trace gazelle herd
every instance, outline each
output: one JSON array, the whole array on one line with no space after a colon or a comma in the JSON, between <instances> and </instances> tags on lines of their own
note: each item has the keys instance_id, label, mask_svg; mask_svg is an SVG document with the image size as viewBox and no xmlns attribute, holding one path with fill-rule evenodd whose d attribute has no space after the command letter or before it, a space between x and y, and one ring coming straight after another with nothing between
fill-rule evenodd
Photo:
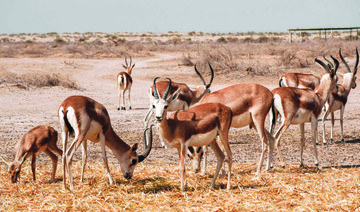
<instances>
[{"instance_id":1,"label":"gazelle herd","mask_svg":"<svg viewBox=\"0 0 360 212\"><path fill-rule=\"evenodd\" d=\"M200 161L204 158L203 174L206 174L206 162L207 148L209 144L217 159L217 164L211 187L215 187L215 183L225 159L224 150L228 161L227 184L227 189L231 189L231 181L232 154L228 137L230 127L237 128L248 126L257 130L262 147L256 173L260 173L266 152L267 156L266 171L272 168L272 157L274 146L277 149L282 168L285 164L280 147L282 135L290 125L299 125L301 135L300 142L300 166L303 166L303 150L305 142L304 132L306 123L311 122L312 139L314 148L314 160L316 167L320 169L316 148L317 140L317 123L322 111L323 133L323 144L327 145L325 134L325 119L331 113L331 144L333 140L334 111L340 110L341 141L344 142L343 127L343 116L350 90L356 87L356 76L359 59L359 54L356 47L356 61L352 71L339 50L339 56L347 71L344 75L342 84L337 84L338 79L337 74L340 63L335 57L331 56L333 63L324 56L326 63L315 57L315 61L326 71L320 78L311 74L295 73L289 73L280 77L279 86L271 91L267 88L258 84L236 84L211 93L210 88L214 78L214 71L210 63L211 78L207 84L195 65L195 71L203 83L192 90L186 83L174 82L168 78L164 81L157 81L160 77L154 76L153 84L149 89L150 107L144 117L144 153L137 154L138 144L130 146L121 139L113 130L108 112L105 106L86 96L71 96L67 98L60 104L58 111L63 151L57 148L58 132L50 126L39 126L32 129L23 136L16 146L16 156L14 162L9 163L2 159L8 165L12 183L18 182L22 165L26 159L32 155L32 162L33 180L35 181L35 169L36 155L43 151L50 157L53 163L51 181L54 181L58 158L53 152L62 156L63 174L63 184L66 189L66 177L70 182L70 190L74 189L73 177L71 169L72 159L77 149L82 146L82 169L80 181L83 182L87 158L87 140L99 143L102 151L102 156L110 184L114 183L109 170L106 151L107 146L119 162L123 176L127 179L131 179L136 166L149 156L152 146L152 125L147 128L153 113L163 146L176 147L180 160L180 187L183 191L186 186L185 163L187 152L196 171L200 171ZM128 92L128 106L131 110L130 92L133 80L131 76L134 65L130 56L130 64L125 57L125 72L121 72L117 75L118 101L118 110L126 110L125 103L125 92ZM265 122L268 112L270 117L270 130L265 129ZM275 125L279 120L280 124L279 128L275 131ZM68 137L74 138L68 145Z\"/></svg>"}]
</instances>

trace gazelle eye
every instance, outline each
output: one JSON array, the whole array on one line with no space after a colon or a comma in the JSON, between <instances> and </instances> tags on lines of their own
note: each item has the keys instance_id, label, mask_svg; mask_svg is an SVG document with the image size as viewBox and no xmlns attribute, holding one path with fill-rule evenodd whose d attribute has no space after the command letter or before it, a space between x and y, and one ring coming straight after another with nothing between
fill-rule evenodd
<instances>
[{"instance_id":1,"label":"gazelle eye","mask_svg":"<svg viewBox=\"0 0 360 212\"><path fill-rule=\"evenodd\" d=\"M155 108L155 105L152 105L153 108Z\"/></svg>"},{"instance_id":2,"label":"gazelle eye","mask_svg":"<svg viewBox=\"0 0 360 212\"><path fill-rule=\"evenodd\" d=\"M166 106L163 108L167 109L168 107L168 105L164 105Z\"/></svg>"},{"instance_id":3,"label":"gazelle eye","mask_svg":"<svg viewBox=\"0 0 360 212\"><path fill-rule=\"evenodd\" d=\"M136 159L132 159L132 165L134 165L138 162L137 161Z\"/></svg>"}]
</instances>

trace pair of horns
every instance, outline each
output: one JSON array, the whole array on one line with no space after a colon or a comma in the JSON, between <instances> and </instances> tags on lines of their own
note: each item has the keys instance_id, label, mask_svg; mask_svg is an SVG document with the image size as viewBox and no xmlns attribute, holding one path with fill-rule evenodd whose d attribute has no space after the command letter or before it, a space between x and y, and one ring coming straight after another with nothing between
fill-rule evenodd
<instances>
[{"instance_id":1,"label":"pair of horns","mask_svg":"<svg viewBox=\"0 0 360 212\"><path fill-rule=\"evenodd\" d=\"M130 64L128 66L127 57L125 57L125 62L127 67L130 67L132 64L132 59L130 55Z\"/></svg>"},{"instance_id":2,"label":"pair of horns","mask_svg":"<svg viewBox=\"0 0 360 212\"><path fill-rule=\"evenodd\" d=\"M160 78L161 77L156 77L153 82L154 94L155 99L160 99L160 98L156 85L156 80ZM165 92L162 98L163 100L167 100L166 99L169 93L171 85L171 79L169 78L165 78L169 80L169 83Z\"/></svg>"},{"instance_id":3,"label":"pair of horns","mask_svg":"<svg viewBox=\"0 0 360 212\"><path fill-rule=\"evenodd\" d=\"M355 65L353 71L351 71L349 66L343 57L341 53L341 47L339 50L339 55L342 61L346 67L348 72L351 73L352 73L356 74L357 70L357 68L359 61L359 55L357 47L356 50L356 60Z\"/></svg>"},{"instance_id":4,"label":"pair of horns","mask_svg":"<svg viewBox=\"0 0 360 212\"><path fill-rule=\"evenodd\" d=\"M144 144L144 153L138 156L138 161L139 163L146 159L146 158L149 154L151 150L152 146L152 140L153 142L152 135L152 127L155 125L151 125L150 128L145 129L144 132L144 140L143 138ZM149 145L147 145L147 141L146 137L148 136L146 136L148 129L150 133L149 138Z\"/></svg>"},{"instance_id":5,"label":"pair of horns","mask_svg":"<svg viewBox=\"0 0 360 212\"><path fill-rule=\"evenodd\" d=\"M210 63L207 64L209 65L211 72L211 78L209 83L207 85L203 77L197 69L196 66L198 64L195 64L194 68L196 73L197 73L200 78L205 86L207 87L205 88L209 88L211 86L214 76L214 71Z\"/></svg>"},{"instance_id":6,"label":"pair of horns","mask_svg":"<svg viewBox=\"0 0 360 212\"><path fill-rule=\"evenodd\" d=\"M330 66L332 70L337 71L337 70L339 66L339 61L331 55L330 56L334 62L334 64L329 60L324 56L326 55L323 55L323 58L327 61ZM328 68L330 67L328 66L327 66ZM335 67L334 65L335 63Z\"/></svg>"}]
</instances>

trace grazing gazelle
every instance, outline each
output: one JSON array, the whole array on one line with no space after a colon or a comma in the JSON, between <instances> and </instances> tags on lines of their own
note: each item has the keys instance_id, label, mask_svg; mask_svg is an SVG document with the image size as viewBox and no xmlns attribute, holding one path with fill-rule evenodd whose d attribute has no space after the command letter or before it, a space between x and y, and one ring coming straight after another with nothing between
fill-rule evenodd
<instances>
[{"instance_id":1,"label":"grazing gazelle","mask_svg":"<svg viewBox=\"0 0 360 212\"><path fill-rule=\"evenodd\" d=\"M334 142L333 138L334 116L334 112L340 109L340 115L341 137L341 142L344 143L343 128L343 116L348 97L351 89L356 88L356 78L357 68L359 61L359 53L356 47L356 60L355 65L353 71L351 71L349 66L343 57L341 53L341 48L339 51L339 55L342 61L347 69L347 73L344 74L343 79L343 83L338 85L338 93L330 93L329 97L325 105L325 112L322 118L323 126L323 141L324 145L327 145L325 134L325 120L329 113L331 114L331 143ZM333 68L333 64L329 61L328 62Z\"/></svg>"},{"instance_id":2,"label":"grazing gazelle","mask_svg":"<svg viewBox=\"0 0 360 212\"><path fill-rule=\"evenodd\" d=\"M41 125L33 128L25 134L17 144L15 148L16 152L15 160L10 163L7 162L3 159L5 163L9 166L9 174L11 175L11 179L12 183L16 183L20 179L20 175L21 167L25 160L32 155L31 167L34 181L36 180L35 174L36 166L36 160L37 154L41 152L45 152L51 159L53 163L52 173L50 182L54 182L57 165L58 158L53 152L58 153L60 156L64 153L56 145L58 137L57 131L53 128L49 126L43 126Z\"/></svg>"},{"instance_id":3,"label":"grazing gazelle","mask_svg":"<svg viewBox=\"0 0 360 212\"><path fill-rule=\"evenodd\" d=\"M191 90L186 83L180 83L172 82L170 88L168 92L169 95L172 95L175 91L180 90L178 95L176 99L169 103L168 110L169 111L185 110L186 109L200 101L202 97L210 92L210 87L214 78L214 71L209 62L209 66L211 71L211 78L209 83L207 85L203 77L197 69L195 64L194 68L195 71L202 81L204 85L198 85L195 89ZM153 85L150 89L152 95L150 95L150 107L145 117L144 121L145 127L147 126L153 113L152 103L155 99ZM168 87L169 83L168 81L160 81L156 83L157 90L160 96L163 96Z\"/></svg>"},{"instance_id":4,"label":"grazing gazelle","mask_svg":"<svg viewBox=\"0 0 360 212\"><path fill-rule=\"evenodd\" d=\"M127 90L128 94L128 101L129 109L131 109L131 100L130 96L131 92L131 88L133 81L131 75L133 67L134 69L135 64L132 65L132 59L130 56L130 62L128 65L127 58L125 58L125 61L126 65L123 64L123 66L126 70L126 72L120 72L117 76L117 80L118 96L119 100L118 105L118 110L126 110L125 103L125 93Z\"/></svg>"},{"instance_id":5,"label":"grazing gazelle","mask_svg":"<svg viewBox=\"0 0 360 212\"><path fill-rule=\"evenodd\" d=\"M257 169L257 173L260 173L265 153L269 145L269 148L267 170L270 168L270 158L272 154L273 138L269 132L264 127L266 117L271 107L273 100L273 95L269 89L261 85L255 84L237 84L222 89L206 95L201 99L200 104L212 102L219 102L231 108L232 112L232 118L231 127L237 128L241 128L248 125L255 128L260 138L262 146L262 152ZM197 172L200 168L200 163L202 156L205 153L199 148L195 149L188 149L192 153L189 155L192 161L193 167ZM203 165L202 174L206 173L206 151ZM269 142L271 143L270 147Z\"/></svg>"},{"instance_id":6,"label":"grazing gazelle","mask_svg":"<svg viewBox=\"0 0 360 212\"><path fill-rule=\"evenodd\" d=\"M114 182L110 174L107 159L105 147L106 146L111 150L118 161L119 161L122 173L126 179L131 179L136 165L144 160L149 155L152 145L152 130L150 127L150 137L147 143L149 144L142 155L138 155L136 151L138 147L137 143L131 147L122 140L114 131L111 125L110 118L106 109L103 105L90 98L83 96L70 96L63 101L59 108L58 112L61 129L61 135L63 143L63 148L64 188L66 188L66 173L70 180L70 189L74 189L71 167L71 161L74 153L82 143L82 167L81 182L83 182L84 176L84 172L87 156L87 140L100 144L102 151L102 156L110 183L113 184ZM74 134L74 139L69 148L67 146L68 134Z\"/></svg>"},{"instance_id":7,"label":"grazing gazelle","mask_svg":"<svg viewBox=\"0 0 360 212\"><path fill-rule=\"evenodd\" d=\"M320 77L314 76L313 74L293 73L289 73L282 75L279 82L279 87L289 87L304 88L308 88L314 90L316 86L320 84Z\"/></svg>"},{"instance_id":8,"label":"grazing gazelle","mask_svg":"<svg viewBox=\"0 0 360 212\"><path fill-rule=\"evenodd\" d=\"M304 134L304 126L305 122L311 122L312 135L314 148L314 160L317 167L319 170L319 165L316 148L317 132L317 120L328 97L330 92L337 92L337 79L336 73L339 62L335 58L331 56L336 65L335 70L331 69L320 60L315 57L315 61L321 65L325 69L327 73L322 76L319 84L315 89L315 90L290 87L282 87L271 90L274 96L273 109L275 111L274 115L270 112L270 124L271 122L270 132L273 133L276 117L279 113L281 117L281 125L275 135L275 145L277 148L281 163L284 168L285 165L280 148L280 138L288 127L292 124L299 124L301 133L300 156L300 166L303 167L303 151L305 139Z\"/></svg>"},{"instance_id":9,"label":"grazing gazelle","mask_svg":"<svg viewBox=\"0 0 360 212\"><path fill-rule=\"evenodd\" d=\"M229 164L227 189L230 189L230 183L232 159L231 151L228 141L228 134L231 123L231 119L232 113L230 108L220 103L209 103L197 105L186 110L174 112L168 119L167 116L167 112L169 103L178 97L179 91L175 91L172 95L168 96L171 85L171 81L169 78L169 84L161 99L156 84L157 77L153 80L154 92L154 98L152 105L155 115L156 120L160 130L160 133L167 145L176 148L179 154L180 160L180 167L181 189L184 190L185 186L185 159L187 148L190 146L202 146L210 144L217 157L217 168L210 187L215 187L215 182L224 161L224 154L220 149L215 139L219 135L221 141L225 149Z\"/></svg>"}]
</instances>

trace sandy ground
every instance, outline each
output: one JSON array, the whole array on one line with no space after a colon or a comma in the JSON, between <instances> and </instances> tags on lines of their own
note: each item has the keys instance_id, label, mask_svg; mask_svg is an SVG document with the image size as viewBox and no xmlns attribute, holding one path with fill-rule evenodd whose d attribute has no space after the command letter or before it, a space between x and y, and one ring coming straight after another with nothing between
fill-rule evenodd
<instances>
[{"instance_id":1,"label":"sandy ground","mask_svg":"<svg viewBox=\"0 0 360 212\"><path fill-rule=\"evenodd\" d=\"M65 64L63 58L36 58L28 59L24 58L0 59L0 72L26 73L30 72L43 73L58 73L68 76L77 82L82 90L74 90L58 87L24 90L10 85L0 84L0 139L1 143L0 154L8 160L12 160L14 156L14 146L21 136L33 127L41 124L50 125L59 130L57 114L58 107L65 98L72 95L84 95L92 98L103 104L108 110L114 129L123 140L129 144L142 143L143 119L149 107L149 102L147 92L155 76L170 77L175 81L182 81L196 86L200 81L194 72L192 67L178 67L178 59L181 55L171 54L160 54L145 58L132 58L136 65L133 71L134 82L131 95L133 110L117 111L117 99L116 77L117 73L123 70L122 66L123 60L115 59L90 60L84 59L70 59L76 64L76 68ZM344 132L346 144L335 143L326 148L321 145L317 147L319 155L320 164L325 167L336 165L351 165L356 166L360 165L360 144L358 126L360 115L358 107L360 100L360 85L352 91L345 112L345 128ZM230 129L230 143L235 163L255 164L259 158L261 145L255 131L246 127L242 129ZM297 126L291 126L282 138L282 150L287 164L297 165L299 160L299 131ZM158 137L154 136L154 147L146 162L178 163L179 159L175 149L171 148L165 149L161 147ZM225 81L216 76L211 89L216 90L237 83L263 82L270 90L278 85L278 76L274 76L261 81L257 78L235 81ZM306 165L313 166L313 148L311 144L310 124L306 124L306 146L304 154L304 161ZM101 160L100 147L90 142L89 147L89 161ZM339 121L335 123L335 140L340 141L340 132ZM42 153L38 162L48 163L49 159ZM320 121L318 138L322 141L322 125ZM326 121L328 137L330 132L330 120ZM75 156L75 161L80 158L81 152L79 149ZM116 161L112 154L108 154L112 162L116 165ZM209 161L215 163L215 158L211 152ZM275 165L279 165L277 153L275 153ZM344 67L341 66L340 71L344 71ZM336 113L337 119L340 114ZM60 140L57 145L61 146Z\"/></svg>"}]
</instances>

